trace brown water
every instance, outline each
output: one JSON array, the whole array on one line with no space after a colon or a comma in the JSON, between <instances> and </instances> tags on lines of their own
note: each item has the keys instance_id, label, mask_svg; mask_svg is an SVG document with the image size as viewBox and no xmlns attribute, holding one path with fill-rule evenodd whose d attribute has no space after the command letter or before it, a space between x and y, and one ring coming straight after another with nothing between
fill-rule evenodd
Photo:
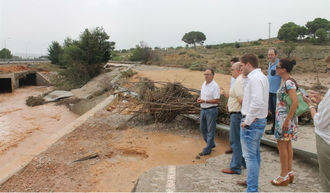
<instances>
[{"instance_id":1,"label":"brown water","mask_svg":"<svg viewBox=\"0 0 330 193\"><path fill-rule=\"evenodd\" d=\"M53 103L49 103L44 105L34 107L30 107L25 104L26 99L30 96L35 96L41 94L50 90L50 87L32 86L17 89L12 93L4 93L0 94L0 154L9 149L16 146L26 138L36 132L43 132L49 130L51 130L67 125L78 117L77 115L71 112L64 106L57 106Z\"/></svg>"}]
</instances>

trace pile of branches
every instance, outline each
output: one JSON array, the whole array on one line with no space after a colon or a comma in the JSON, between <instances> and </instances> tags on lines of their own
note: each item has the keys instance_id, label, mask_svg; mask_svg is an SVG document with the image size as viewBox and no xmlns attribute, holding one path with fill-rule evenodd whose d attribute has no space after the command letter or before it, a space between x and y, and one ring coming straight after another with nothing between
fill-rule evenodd
<instances>
[{"instance_id":1,"label":"pile of branches","mask_svg":"<svg viewBox=\"0 0 330 193\"><path fill-rule=\"evenodd\" d=\"M155 87L155 82L149 81L151 80L144 79L144 81L139 83L139 91L138 91L141 102L143 105L141 111L150 115L154 117L155 121L160 122L170 122L175 119L177 115L182 114L198 114L200 111L199 106L196 102L197 96L192 95L191 92L192 90L187 88L183 86L179 83L174 83L156 82L159 84L164 84L160 87Z\"/></svg>"},{"instance_id":2,"label":"pile of branches","mask_svg":"<svg viewBox=\"0 0 330 193\"><path fill-rule=\"evenodd\" d=\"M187 88L178 83L163 82L159 81L155 82L145 78L141 79L136 88L139 95L140 102L144 105L140 111L141 112L146 113L150 115L158 122L170 122L176 118L180 114L200 114L200 105L196 102L199 95L201 91L198 90ZM226 108L227 102L227 98L221 95L220 102L218 109L219 113L217 119L217 123L230 124L229 115ZM160 87L156 87L155 84L161 85Z\"/></svg>"}]
</instances>

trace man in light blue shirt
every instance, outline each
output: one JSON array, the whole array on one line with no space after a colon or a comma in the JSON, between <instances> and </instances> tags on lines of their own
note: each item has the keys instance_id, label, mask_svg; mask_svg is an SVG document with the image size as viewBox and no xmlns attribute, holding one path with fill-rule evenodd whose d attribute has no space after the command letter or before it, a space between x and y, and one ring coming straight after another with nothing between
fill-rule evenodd
<instances>
[{"instance_id":1,"label":"man in light blue shirt","mask_svg":"<svg viewBox=\"0 0 330 193\"><path fill-rule=\"evenodd\" d=\"M268 57L269 61L268 68L267 73L268 71L269 91L269 104L268 108L271 113L272 122L273 124L271 129L265 131L266 134L269 135L273 135L274 133L275 125L275 121L276 101L276 94L280 86L281 82L281 78L280 76L276 74L276 65L278 64L279 60L277 56L277 50L274 48L270 48L268 52Z\"/></svg>"}]
</instances>

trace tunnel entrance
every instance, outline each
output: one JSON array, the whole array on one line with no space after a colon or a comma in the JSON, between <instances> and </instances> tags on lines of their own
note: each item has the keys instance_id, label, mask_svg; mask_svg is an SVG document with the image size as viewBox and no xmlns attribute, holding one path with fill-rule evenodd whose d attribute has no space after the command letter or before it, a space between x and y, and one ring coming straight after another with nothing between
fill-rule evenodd
<instances>
[{"instance_id":1,"label":"tunnel entrance","mask_svg":"<svg viewBox=\"0 0 330 193\"><path fill-rule=\"evenodd\" d=\"M12 92L12 89L11 78L0 78L0 93Z\"/></svg>"},{"instance_id":2,"label":"tunnel entrance","mask_svg":"<svg viewBox=\"0 0 330 193\"><path fill-rule=\"evenodd\" d=\"M24 77L19 79L19 87L26 86L36 85L36 75L34 72L33 74L29 74Z\"/></svg>"}]
</instances>

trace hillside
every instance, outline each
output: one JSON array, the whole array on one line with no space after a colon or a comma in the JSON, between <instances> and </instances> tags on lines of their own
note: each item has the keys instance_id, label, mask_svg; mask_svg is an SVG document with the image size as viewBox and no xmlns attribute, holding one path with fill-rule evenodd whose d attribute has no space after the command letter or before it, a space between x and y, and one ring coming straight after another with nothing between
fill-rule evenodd
<instances>
[{"instance_id":1,"label":"hillside","mask_svg":"<svg viewBox=\"0 0 330 193\"><path fill-rule=\"evenodd\" d=\"M268 62L267 55L268 48L273 47L278 49L280 58L287 57L286 50L289 44L283 42L276 39L271 40L262 40L247 42L243 42L239 43L240 47L236 48L234 43L226 43L214 45L199 46L195 48L190 47L188 48L181 47L173 48L156 48L152 50L152 56L148 63L152 65L180 67L189 68L193 70L203 70L207 67L213 67L218 73L230 74L230 59L234 57L239 57L246 53L255 53L259 58L262 70L266 70ZM295 50L292 52L291 57L296 59L297 63L293 73L316 73L318 70L321 74L326 72L326 64L324 61L324 57L330 54L330 45L313 45L309 43L301 42L294 44ZM120 61L128 61L134 49L117 51L114 59Z\"/></svg>"}]
</instances>

